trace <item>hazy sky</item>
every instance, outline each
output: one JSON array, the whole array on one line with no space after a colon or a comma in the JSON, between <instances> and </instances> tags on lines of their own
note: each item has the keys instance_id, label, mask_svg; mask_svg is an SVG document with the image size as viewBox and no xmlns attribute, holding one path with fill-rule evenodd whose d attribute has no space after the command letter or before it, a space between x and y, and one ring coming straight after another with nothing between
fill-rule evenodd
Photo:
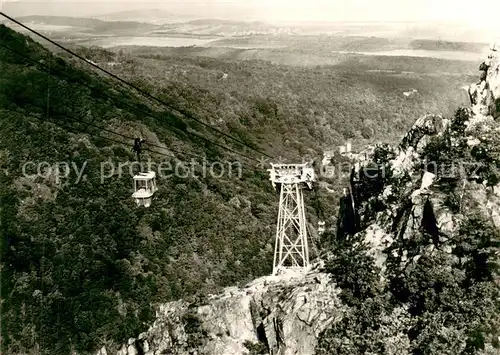
<instances>
[{"instance_id":1,"label":"hazy sky","mask_svg":"<svg viewBox=\"0 0 500 355\"><path fill-rule=\"evenodd\" d=\"M492 26L498 21L500 10L500 0L482 0L478 2L459 0L205 0L201 1L189 0L146 2L127 0L88 0L84 2L76 0L45 0L41 1L33 0L0 0L3 11L10 13L15 16L30 14L46 14L80 16L87 16L132 9L161 9L178 13L188 14L205 17L212 17L242 19L257 19L271 21L428 21L446 21L463 22L477 27Z\"/></svg>"}]
</instances>

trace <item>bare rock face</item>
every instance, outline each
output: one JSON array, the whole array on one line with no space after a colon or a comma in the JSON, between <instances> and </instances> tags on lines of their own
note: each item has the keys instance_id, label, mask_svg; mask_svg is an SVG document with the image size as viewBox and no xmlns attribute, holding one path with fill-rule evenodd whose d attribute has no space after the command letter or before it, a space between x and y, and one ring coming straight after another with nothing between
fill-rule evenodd
<instances>
[{"instance_id":1,"label":"bare rock face","mask_svg":"<svg viewBox=\"0 0 500 355\"><path fill-rule=\"evenodd\" d=\"M480 65L481 74L479 82L470 86L469 89L469 93L472 106L472 111L475 116L482 116L486 117L491 116L495 119L500 116L500 63L498 55L500 48L498 48L498 44L493 44L490 49L490 53L485 61Z\"/></svg>"},{"instance_id":2,"label":"bare rock face","mask_svg":"<svg viewBox=\"0 0 500 355\"><path fill-rule=\"evenodd\" d=\"M498 118L500 115L500 106L499 102L500 96L500 62L499 60L500 42L496 42L498 43L492 45L491 53L489 57L491 57L487 63L489 66L487 74L487 82L494 100L494 105L491 109L491 112L494 118Z\"/></svg>"},{"instance_id":3,"label":"bare rock face","mask_svg":"<svg viewBox=\"0 0 500 355\"><path fill-rule=\"evenodd\" d=\"M235 287L227 288L222 295L212 296L202 305L191 305L181 300L161 305L157 311L156 320L147 332L143 333L136 339L130 339L128 343L122 346L116 355L129 355L144 354L148 355L167 354L177 355L192 354L223 355L241 355L250 353L248 347L257 346L269 354L289 355L296 354L313 355L318 336L333 322L341 319L343 306L337 297L339 291L331 281L329 275L317 271L313 271L305 276L300 274L283 275L278 277L264 277L256 280L241 289ZM106 349L101 349L100 354L105 354Z\"/></svg>"}]
</instances>

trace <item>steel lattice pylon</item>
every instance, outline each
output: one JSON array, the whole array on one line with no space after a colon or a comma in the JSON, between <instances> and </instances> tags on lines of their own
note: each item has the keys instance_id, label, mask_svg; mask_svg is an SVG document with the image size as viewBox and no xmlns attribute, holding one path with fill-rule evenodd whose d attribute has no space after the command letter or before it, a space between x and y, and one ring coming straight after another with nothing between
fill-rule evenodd
<instances>
[{"instance_id":1,"label":"steel lattice pylon","mask_svg":"<svg viewBox=\"0 0 500 355\"><path fill-rule=\"evenodd\" d=\"M276 234L275 248L273 266L273 275L277 275L281 271L285 269L307 269L309 266L309 254L307 233L305 212L303 196L303 187L307 185L310 189L314 180L314 170L305 164L271 164L272 168L269 171L273 185L280 184L281 188Z\"/></svg>"}]
</instances>

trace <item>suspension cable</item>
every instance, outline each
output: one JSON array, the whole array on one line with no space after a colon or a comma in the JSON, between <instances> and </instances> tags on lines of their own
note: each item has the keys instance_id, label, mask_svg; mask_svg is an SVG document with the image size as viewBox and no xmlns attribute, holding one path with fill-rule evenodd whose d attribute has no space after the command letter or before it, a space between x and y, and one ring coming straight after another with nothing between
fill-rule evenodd
<instances>
[{"instance_id":1,"label":"suspension cable","mask_svg":"<svg viewBox=\"0 0 500 355\"><path fill-rule=\"evenodd\" d=\"M94 67L122 83L134 89L144 96L161 104L169 109L177 112L188 118L189 118L218 133L230 139L255 151L260 154L269 158L273 158L273 157L264 152L261 151L234 137L198 119L184 110L174 107L158 97L152 95L146 91L103 68L98 65L93 63L62 45L54 41L37 31L25 25L19 21L0 11L0 15L6 18L27 30L33 33L66 52L89 64Z\"/></svg>"},{"instance_id":2,"label":"suspension cable","mask_svg":"<svg viewBox=\"0 0 500 355\"><path fill-rule=\"evenodd\" d=\"M180 129L169 122L165 122L166 125L176 130L179 130L189 135L191 135L208 143L217 146L247 159L260 163L260 161L254 158L241 153L233 149L212 141L204 137L192 132L185 130ZM139 109L134 107L130 104L124 102L113 97L102 90L100 90L86 83L79 81L71 80L66 74L65 76L70 82L84 86L92 90L98 91L106 96L112 100L123 104L129 107L138 112L142 113L155 119L157 119L157 117L150 113L146 113ZM12 52L31 62L38 67L36 69L46 72L53 77L57 77L54 72L49 70L47 66L5 45L0 43L0 47L4 48ZM159 148L164 149L162 146L156 146ZM105 131L107 129L101 128ZM40 67L44 69L38 68Z\"/></svg>"},{"instance_id":3,"label":"suspension cable","mask_svg":"<svg viewBox=\"0 0 500 355\"><path fill-rule=\"evenodd\" d=\"M27 113L22 111L18 111L18 113L37 119L43 122L49 122L58 126L68 131L71 131L86 134L94 138L104 139L117 144L124 145L128 147L130 144L124 142L116 139L104 136L93 134L91 132L84 130L80 128L70 126L62 123L52 117L45 116L45 119L41 117L33 113ZM143 148L142 151L147 151L151 153L156 154L170 158L174 158L171 155L161 152L147 148ZM189 153L179 151L175 151L181 155L194 157L206 160L213 163L215 161L211 161L205 157ZM55 113L80 123L87 124L89 123L79 119L65 114L59 113ZM121 134L117 132L112 132L130 140L132 140L135 138ZM262 172L250 166L244 166L248 169L252 171L258 173ZM160 148L164 149L174 151L170 149L162 147ZM242 166L246 165L242 163ZM97 126L96 128L101 128Z\"/></svg>"}]
</instances>

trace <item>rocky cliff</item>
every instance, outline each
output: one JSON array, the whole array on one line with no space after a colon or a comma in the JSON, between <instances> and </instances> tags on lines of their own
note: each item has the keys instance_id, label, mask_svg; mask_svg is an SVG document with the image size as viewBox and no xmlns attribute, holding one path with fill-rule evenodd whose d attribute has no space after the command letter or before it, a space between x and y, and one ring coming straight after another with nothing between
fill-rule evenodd
<instances>
[{"instance_id":1,"label":"rocky cliff","mask_svg":"<svg viewBox=\"0 0 500 355\"><path fill-rule=\"evenodd\" d=\"M454 117L450 119L435 115L425 115L416 122L397 147L382 145L370 147L359 155L351 177L352 200L361 223L358 228L378 253L379 264L383 266L388 249L397 238L410 239L412 235L423 231L432 237L433 247L442 246L451 250L454 237L458 232L458 226L472 215L477 215L496 228L500 228L500 138L500 123L497 119L500 115L500 64L494 44L487 60L480 65L480 82L469 86L470 107L459 109Z\"/></svg>"},{"instance_id":2,"label":"rocky cliff","mask_svg":"<svg viewBox=\"0 0 500 355\"><path fill-rule=\"evenodd\" d=\"M341 328L334 326L318 347L319 354L355 354L359 353L384 354L500 354L500 305L498 272L500 251L500 113L500 65L497 51L493 48L487 60L481 64L479 82L469 87L470 107L459 108L454 117L447 118L437 115L426 115L419 119L396 147L381 145L370 147L358 154L351 176L346 200L353 206L341 215L337 237L347 241L344 245L363 245L380 271L381 281L377 284L378 290L362 293L361 303L350 308L348 320ZM372 318L387 322L380 327L373 325L362 331L373 334L363 339L355 337L363 332L351 324L360 324L367 298L379 307ZM391 339L397 339L397 346L391 349ZM384 340L377 344L377 337ZM389 324L400 324L396 328Z\"/></svg>"},{"instance_id":3,"label":"rocky cliff","mask_svg":"<svg viewBox=\"0 0 500 355\"><path fill-rule=\"evenodd\" d=\"M306 276L298 274L290 274L278 277L262 277L242 288L227 288L223 294L209 297L200 304L195 305L182 301L174 302L162 305L158 308L155 321L148 331L142 334L136 339L132 338L120 348L117 354L121 355L158 354L204 354L231 355L252 353L256 354L265 353L289 355L296 354L313 355L317 337L333 322L341 317L343 307L337 296L339 291L331 281L329 275L318 271L319 265ZM104 347L97 355L109 354Z\"/></svg>"},{"instance_id":4,"label":"rocky cliff","mask_svg":"<svg viewBox=\"0 0 500 355\"><path fill-rule=\"evenodd\" d=\"M373 256L381 271L381 280L391 279L395 270L405 270L436 249L450 256L442 267L453 268L455 264L467 263L469 257L463 246L463 226L473 218L481 221L481 229L500 230L500 124L497 120L500 115L500 64L494 47L487 61L481 65L480 81L468 88L471 107L459 109L454 117L449 119L436 115L425 115L415 123L397 147L382 145L370 147L357 155L345 199L353 208L343 209L340 226L353 225L347 234L341 227L336 238L345 238L354 242L361 240L369 246L368 253ZM221 295L209 297L200 304L189 304L183 300L162 305L158 308L154 324L136 339L132 338L117 351L118 355L153 354L183 355L188 354L230 355L246 354L314 355L320 334L345 318L349 308L340 299L341 290L319 263L307 276L294 275L260 278L243 288L229 288ZM410 343L416 339L397 322L405 317L395 316L394 323L399 333L390 339L398 339L391 351L385 344L384 354L409 354ZM471 348L468 341L457 337L448 351L458 354ZM396 308L392 315L410 312L413 317L419 314L409 305ZM495 335L483 339L482 349L492 348ZM98 355L109 354L104 347Z\"/></svg>"}]
</instances>

